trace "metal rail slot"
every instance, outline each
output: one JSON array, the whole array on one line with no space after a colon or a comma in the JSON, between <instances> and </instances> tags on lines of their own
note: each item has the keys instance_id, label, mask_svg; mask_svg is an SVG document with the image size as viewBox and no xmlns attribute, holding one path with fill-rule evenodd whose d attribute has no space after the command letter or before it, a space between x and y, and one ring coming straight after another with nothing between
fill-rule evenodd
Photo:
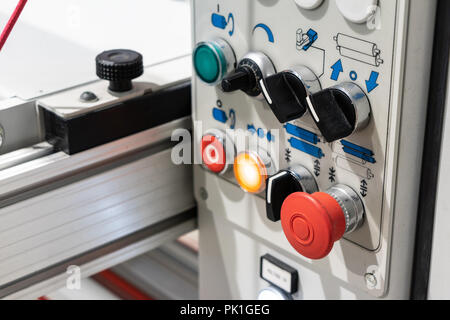
<instances>
[{"instance_id":1,"label":"metal rail slot","mask_svg":"<svg viewBox=\"0 0 450 320\"><path fill-rule=\"evenodd\" d=\"M43 157L50 155L54 152L54 147L46 142L42 142L31 147L25 148L5 154L0 157L0 171L34 160Z\"/></svg>"}]
</instances>

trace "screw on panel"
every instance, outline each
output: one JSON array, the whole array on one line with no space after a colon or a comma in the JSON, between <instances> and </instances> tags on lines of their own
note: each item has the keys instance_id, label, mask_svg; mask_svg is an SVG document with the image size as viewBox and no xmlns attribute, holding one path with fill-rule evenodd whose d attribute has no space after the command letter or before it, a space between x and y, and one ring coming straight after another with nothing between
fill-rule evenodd
<instances>
[{"instance_id":1,"label":"screw on panel","mask_svg":"<svg viewBox=\"0 0 450 320\"><path fill-rule=\"evenodd\" d=\"M207 200L208 198L208 193L205 188L201 187L199 191L201 199L203 200Z\"/></svg>"},{"instance_id":2,"label":"screw on panel","mask_svg":"<svg viewBox=\"0 0 450 320\"><path fill-rule=\"evenodd\" d=\"M377 286L378 281L377 280L376 276L372 273L369 273L365 274L365 279L367 288L372 290L373 288L374 290Z\"/></svg>"},{"instance_id":3,"label":"screw on panel","mask_svg":"<svg viewBox=\"0 0 450 320\"><path fill-rule=\"evenodd\" d=\"M86 91L81 94L79 99L80 99L81 102L85 102L86 103L91 102L95 102L99 100L99 99L95 93L88 91Z\"/></svg>"}]
</instances>

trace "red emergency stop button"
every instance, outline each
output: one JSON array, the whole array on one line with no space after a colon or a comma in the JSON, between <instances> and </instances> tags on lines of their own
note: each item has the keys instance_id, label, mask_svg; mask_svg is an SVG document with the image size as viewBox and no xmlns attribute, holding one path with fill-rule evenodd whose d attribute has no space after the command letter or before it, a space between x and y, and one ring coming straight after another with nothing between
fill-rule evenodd
<instances>
[{"instance_id":1,"label":"red emergency stop button","mask_svg":"<svg viewBox=\"0 0 450 320\"><path fill-rule=\"evenodd\" d=\"M213 135L208 135L202 136L201 147L202 157L202 161L205 167L206 167L211 171L215 173L220 173L224 171L226 167L226 156L225 147L221 139Z\"/></svg>"},{"instance_id":2,"label":"red emergency stop button","mask_svg":"<svg viewBox=\"0 0 450 320\"><path fill-rule=\"evenodd\" d=\"M310 259L321 259L327 256L333 248L334 243L342 238L345 233L351 232L361 225L364 213L364 208L358 195L349 187L343 185L339 185L332 188L325 193L321 192L315 193L311 195L303 192L294 193L287 197L283 204L281 211L281 219L283 230L287 239L294 249L302 255Z\"/></svg>"}]
</instances>

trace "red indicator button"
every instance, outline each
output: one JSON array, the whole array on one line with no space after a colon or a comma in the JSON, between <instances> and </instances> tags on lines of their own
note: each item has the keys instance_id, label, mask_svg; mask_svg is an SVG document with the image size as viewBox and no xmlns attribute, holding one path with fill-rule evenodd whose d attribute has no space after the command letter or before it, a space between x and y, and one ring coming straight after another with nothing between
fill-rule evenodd
<instances>
[{"instance_id":1,"label":"red indicator button","mask_svg":"<svg viewBox=\"0 0 450 320\"><path fill-rule=\"evenodd\" d=\"M281 220L283 229L286 237L295 250L305 257L312 259L321 259L327 256L332 249L335 242L341 239L346 230L346 221L344 213L338 202L330 194L318 192L312 195L302 192L294 193L287 197L283 204L281 211Z\"/></svg>"},{"instance_id":2,"label":"red indicator button","mask_svg":"<svg viewBox=\"0 0 450 320\"><path fill-rule=\"evenodd\" d=\"M223 144L216 136L210 135L205 135L202 139L201 145L202 157L203 164L211 171L215 173L221 173L225 169L226 163L226 156L225 149Z\"/></svg>"}]
</instances>

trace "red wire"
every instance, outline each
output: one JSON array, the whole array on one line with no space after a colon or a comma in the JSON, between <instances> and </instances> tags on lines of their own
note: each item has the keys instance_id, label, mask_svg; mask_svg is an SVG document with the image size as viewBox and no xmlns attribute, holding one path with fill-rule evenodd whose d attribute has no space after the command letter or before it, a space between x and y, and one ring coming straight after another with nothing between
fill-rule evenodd
<instances>
[{"instance_id":1,"label":"red wire","mask_svg":"<svg viewBox=\"0 0 450 320\"><path fill-rule=\"evenodd\" d=\"M117 295L121 298L127 300L154 300L154 299L115 273L110 270L105 270L93 276L94 281L95 280Z\"/></svg>"},{"instance_id":2,"label":"red wire","mask_svg":"<svg viewBox=\"0 0 450 320\"><path fill-rule=\"evenodd\" d=\"M24 8L28 0L20 0L13 13L0 36L0 50L2 49L10 34L20 16L20 15Z\"/></svg>"}]
</instances>

